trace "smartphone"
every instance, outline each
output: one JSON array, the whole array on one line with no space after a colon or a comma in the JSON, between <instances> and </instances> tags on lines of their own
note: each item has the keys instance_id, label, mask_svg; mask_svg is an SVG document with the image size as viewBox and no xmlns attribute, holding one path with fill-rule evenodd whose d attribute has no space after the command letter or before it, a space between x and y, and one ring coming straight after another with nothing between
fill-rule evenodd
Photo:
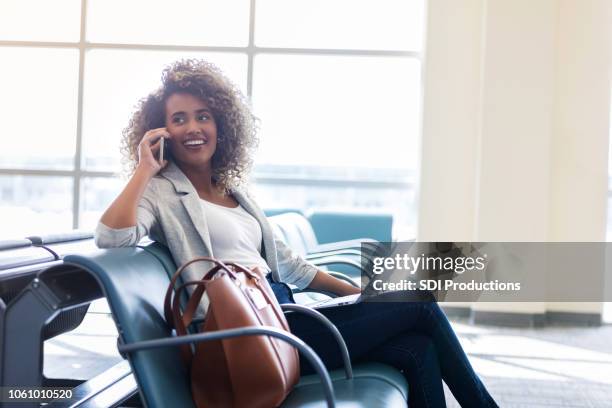
<instances>
[{"instance_id":1,"label":"smartphone","mask_svg":"<svg viewBox=\"0 0 612 408\"><path fill-rule=\"evenodd\" d=\"M167 159L169 156L168 140L162 136L161 141L159 153L159 164L162 165L165 158Z\"/></svg>"}]
</instances>

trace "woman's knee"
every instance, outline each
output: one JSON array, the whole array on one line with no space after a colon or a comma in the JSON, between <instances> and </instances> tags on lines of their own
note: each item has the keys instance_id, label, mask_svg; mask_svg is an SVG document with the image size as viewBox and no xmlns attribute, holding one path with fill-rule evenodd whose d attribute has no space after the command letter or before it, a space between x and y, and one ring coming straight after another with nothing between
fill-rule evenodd
<instances>
[{"instance_id":1,"label":"woman's knee","mask_svg":"<svg viewBox=\"0 0 612 408\"><path fill-rule=\"evenodd\" d=\"M423 334L411 332L406 332L395 337L384 344L381 348L383 352L387 351L396 361L402 365L402 369L410 372L414 375L426 375L439 373L439 366L438 357L435 345L431 337Z\"/></svg>"},{"instance_id":2,"label":"woman's knee","mask_svg":"<svg viewBox=\"0 0 612 408\"><path fill-rule=\"evenodd\" d=\"M437 364L437 353L432 338L426 335L409 333L401 336L399 340L403 343L403 346L412 351L416 360L418 360L421 366L425 366L434 362Z\"/></svg>"}]
</instances>

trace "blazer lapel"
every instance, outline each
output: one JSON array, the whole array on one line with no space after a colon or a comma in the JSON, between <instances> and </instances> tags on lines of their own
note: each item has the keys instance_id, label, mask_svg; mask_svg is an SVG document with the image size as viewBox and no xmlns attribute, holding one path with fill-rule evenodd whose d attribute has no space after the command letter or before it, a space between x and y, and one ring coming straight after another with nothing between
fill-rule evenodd
<instances>
[{"instance_id":1,"label":"blazer lapel","mask_svg":"<svg viewBox=\"0 0 612 408\"><path fill-rule=\"evenodd\" d=\"M193 186L184 174L173 162L169 162L168 165L161 175L170 181L176 190L177 194L181 195L180 200L185 209L189 215L189 219L203 242L205 247L208 252L207 256L213 256L212 252L212 248L206 215L202 209L199 197Z\"/></svg>"},{"instance_id":2,"label":"blazer lapel","mask_svg":"<svg viewBox=\"0 0 612 408\"><path fill-rule=\"evenodd\" d=\"M213 256L212 252L212 248L208 226L205 212L202 209L199 201L199 197L196 192L189 193L181 197L181 201L186 210L195 229L198 233L208 251L208 256Z\"/></svg>"}]
</instances>

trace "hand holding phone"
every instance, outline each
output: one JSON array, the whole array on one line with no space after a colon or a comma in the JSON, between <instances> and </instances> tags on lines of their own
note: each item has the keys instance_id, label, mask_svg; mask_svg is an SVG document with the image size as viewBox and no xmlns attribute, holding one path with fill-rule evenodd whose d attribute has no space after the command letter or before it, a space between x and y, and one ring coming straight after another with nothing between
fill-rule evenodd
<instances>
[{"instance_id":1,"label":"hand holding phone","mask_svg":"<svg viewBox=\"0 0 612 408\"><path fill-rule=\"evenodd\" d=\"M138 163L141 164L148 169L154 170L154 174L161 170L171 157L171 153L169 141L171 137L165 129L166 128L158 128L147 131L138 145Z\"/></svg>"}]
</instances>

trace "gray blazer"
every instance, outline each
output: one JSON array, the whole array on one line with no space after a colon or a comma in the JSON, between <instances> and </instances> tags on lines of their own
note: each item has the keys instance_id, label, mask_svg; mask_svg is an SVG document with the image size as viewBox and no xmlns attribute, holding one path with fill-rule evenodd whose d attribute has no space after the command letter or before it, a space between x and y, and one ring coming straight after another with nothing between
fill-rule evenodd
<instances>
[{"instance_id":1,"label":"gray blazer","mask_svg":"<svg viewBox=\"0 0 612 408\"><path fill-rule=\"evenodd\" d=\"M177 266L181 265L194 258L203 256L214 257L212 249L206 216L195 188L181 170L173 162L169 162L168 166L150 181L138 206L136 226L119 229L112 229L99 221L95 233L95 244L101 248L135 246L143 237L147 236L168 246ZM262 210L243 192L234 189L232 195L260 224L263 238L262 255L270 268L273 280L295 285L301 289L308 286L317 272L317 268L292 252L282 241L275 238L272 230ZM207 262L199 262L189 266L184 272L184 280L199 280L213 266Z\"/></svg>"}]
</instances>

